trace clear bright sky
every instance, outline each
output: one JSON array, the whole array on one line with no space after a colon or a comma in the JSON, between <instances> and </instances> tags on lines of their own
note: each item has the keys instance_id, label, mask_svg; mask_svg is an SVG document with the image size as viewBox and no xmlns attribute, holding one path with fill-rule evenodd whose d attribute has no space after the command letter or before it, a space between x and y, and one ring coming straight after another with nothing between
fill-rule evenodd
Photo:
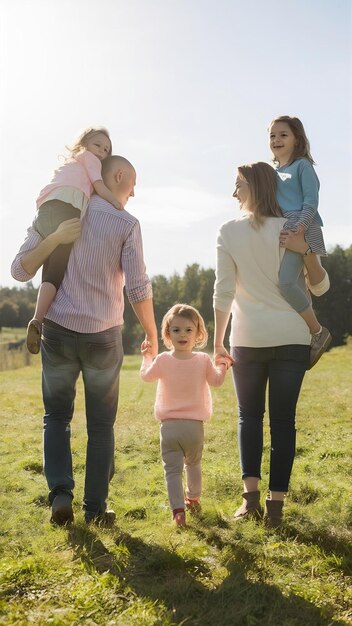
<instances>
[{"instance_id":1,"label":"clear bright sky","mask_svg":"<svg viewBox=\"0 0 352 626\"><path fill-rule=\"evenodd\" d=\"M35 200L59 163L57 158L84 127L104 124L110 131L114 153L127 157L137 169L136 195L125 207L141 221L148 274L169 276L175 271L182 274L187 265L196 262L206 268L215 266L215 235L221 224L239 215L237 203L231 198L237 165L260 160L271 161L267 141L267 125L275 115L290 114L303 120L321 183L320 210L325 225L324 234L327 247L352 244L352 94L352 0L296 0L290 3L272 0L0 0L0 126L1 286L21 285L11 279L9 266L35 214Z\"/></svg>"}]
</instances>

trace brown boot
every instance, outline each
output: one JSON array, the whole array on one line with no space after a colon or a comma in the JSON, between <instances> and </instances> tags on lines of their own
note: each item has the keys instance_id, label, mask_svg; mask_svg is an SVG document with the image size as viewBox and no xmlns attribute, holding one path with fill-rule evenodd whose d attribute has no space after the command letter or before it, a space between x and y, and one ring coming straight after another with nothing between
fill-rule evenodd
<instances>
[{"instance_id":1,"label":"brown boot","mask_svg":"<svg viewBox=\"0 0 352 626\"><path fill-rule=\"evenodd\" d=\"M276 528L281 524L283 517L283 511L284 501L278 500L274 500L266 499L265 505L264 520L265 524L270 527Z\"/></svg>"},{"instance_id":2,"label":"brown boot","mask_svg":"<svg viewBox=\"0 0 352 626\"><path fill-rule=\"evenodd\" d=\"M257 519L261 518L263 513L262 509L260 505L260 491L256 491L252 492L247 492L242 494L243 499L244 501L234 514L234 518L235 520L247 518L252 518Z\"/></svg>"}]
</instances>

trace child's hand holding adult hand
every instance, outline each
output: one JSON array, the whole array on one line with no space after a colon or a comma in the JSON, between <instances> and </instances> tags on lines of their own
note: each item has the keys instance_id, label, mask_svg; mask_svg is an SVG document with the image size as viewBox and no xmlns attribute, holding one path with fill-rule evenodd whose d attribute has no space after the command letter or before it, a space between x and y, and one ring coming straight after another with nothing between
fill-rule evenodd
<instances>
[{"instance_id":1,"label":"child's hand holding adult hand","mask_svg":"<svg viewBox=\"0 0 352 626\"><path fill-rule=\"evenodd\" d=\"M229 355L225 356L219 354L215 356L215 364L216 366L224 364L228 370L234 363L234 362L233 358Z\"/></svg>"},{"instance_id":2,"label":"child's hand holding adult hand","mask_svg":"<svg viewBox=\"0 0 352 626\"><path fill-rule=\"evenodd\" d=\"M227 365L226 366L228 370L234 363L234 360L223 345L216 345L218 346L214 346L214 359L215 365L223 364Z\"/></svg>"},{"instance_id":3,"label":"child's hand holding adult hand","mask_svg":"<svg viewBox=\"0 0 352 626\"><path fill-rule=\"evenodd\" d=\"M147 338L145 338L142 343L141 346L141 353L144 358L146 358L153 359L155 355L154 356L154 351L151 344Z\"/></svg>"}]
</instances>

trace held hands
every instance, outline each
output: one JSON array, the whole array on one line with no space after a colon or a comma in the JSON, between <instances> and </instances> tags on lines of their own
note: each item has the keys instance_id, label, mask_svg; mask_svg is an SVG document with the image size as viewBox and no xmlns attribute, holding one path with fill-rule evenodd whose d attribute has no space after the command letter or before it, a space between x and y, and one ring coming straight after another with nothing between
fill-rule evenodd
<instances>
[{"instance_id":1,"label":"held hands","mask_svg":"<svg viewBox=\"0 0 352 626\"><path fill-rule=\"evenodd\" d=\"M153 359L157 356L158 352L158 343L150 339L146 336L141 345L141 353L144 358L148 358Z\"/></svg>"},{"instance_id":2,"label":"held hands","mask_svg":"<svg viewBox=\"0 0 352 626\"><path fill-rule=\"evenodd\" d=\"M215 365L219 365L224 364L228 370L234 363L234 360L223 346L216 346L214 349L214 359Z\"/></svg>"},{"instance_id":3,"label":"held hands","mask_svg":"<svg viewBox=\"0 0 352 626\"><path fill-rule=\"evenodd\" d=\"M75 242L79 238L81 231L81 221L77 218L71 218L73 219L66 220L61 223L53 234L57 238L58 244L69 244Z\"/></svg>"}]
</instances>

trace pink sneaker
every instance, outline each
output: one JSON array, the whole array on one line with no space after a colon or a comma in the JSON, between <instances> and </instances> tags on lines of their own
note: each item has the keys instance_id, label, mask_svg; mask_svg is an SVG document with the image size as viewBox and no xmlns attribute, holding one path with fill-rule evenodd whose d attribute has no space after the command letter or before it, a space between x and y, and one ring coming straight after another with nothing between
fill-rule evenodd
<instances>
[{"instance_id":1,"label":"pink sneaker","mask_svg":"<svg viewBox=\"0 0 352 626\"><path fill-rule=\"evenodd\" d=\"M181 509L182 510L178 509L174 511L173 512L173 520L176 526L179 527L185 527L186 525L185 515L185 511Z\"/></svg>"},{"instance_id":2,"label":"pink sneaker","mask_svg":"<svg viewBox=\"0 0 352 626\"><path fill-rule=\"evenodd\" d=\"M200 512L201 508L200 499L198 498L190 499L192 498L186 498L185 504L188 511L192 514L196 514Z\"/></svg>"}]
</instances>

